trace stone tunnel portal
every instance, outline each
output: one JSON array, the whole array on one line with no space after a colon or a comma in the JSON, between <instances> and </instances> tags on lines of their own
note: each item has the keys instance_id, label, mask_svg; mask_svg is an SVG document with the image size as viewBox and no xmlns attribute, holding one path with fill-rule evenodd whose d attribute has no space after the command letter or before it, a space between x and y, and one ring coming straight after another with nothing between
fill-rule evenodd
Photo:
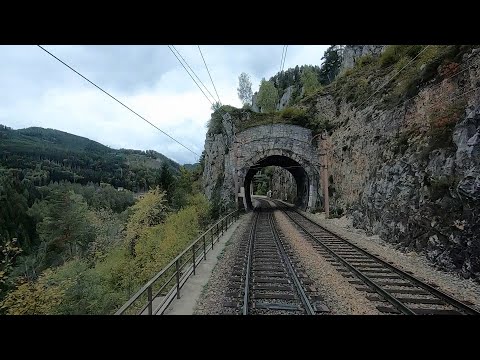
<instances>
[{"instance_id":1,"label":"stone tunnel portal","mask_svg":"<svg viewBox=\"0 0 480 360\"><path fill-rule=\"evenodd\" d=\"M309 197L310 181L307 173L303 167L296 161L286 156L280 155L271 155L259 161L249 168L245 176L244 184L243 184L245 191L245 197L247 208L251 210L253 208L250 191L249 190L255 174L263 168L269 166L278 166L284 168L292 174L296 183L297 193L295 205L304 210L307 209Z\"/></svg>"}]
</instances>

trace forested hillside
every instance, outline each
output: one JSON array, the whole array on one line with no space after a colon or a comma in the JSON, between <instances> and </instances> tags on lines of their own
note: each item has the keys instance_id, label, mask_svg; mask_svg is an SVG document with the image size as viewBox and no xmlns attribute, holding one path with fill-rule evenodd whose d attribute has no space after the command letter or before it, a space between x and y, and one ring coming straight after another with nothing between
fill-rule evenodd
<instances>
[{"instance_id":1,"label":"forested hillside","mask_svg":"<svg viewBox=\"0 0 480 360\"><path fill-rule=\"evenodd\" d=\"M115 150L89 139L56 130L34 127L16 130L0 125L0 167L22 169L22 180L26 179L37 186L47 185L51 182L66 181L85 185L90 182L97 183L108 183L115 187L121 187L134 191L145 191L157 184L162 164L167 164L170 171L178 173L180 165L156 151L150 150L145 151L121 149Z\"/></svg>"},{"instance_id":2,"label":"forested hillside","mask_svg":"<svg viewBox=\"0 0 480 360\"><path fill-rule=\"evenodd\" d=\"M212 209L200 190L198 182L202 172L201 165L190 165L190 171L155 151L114 150L88 139L55 130L38 128L15 130L0 126L0 314L111 314L150 278L192 241L219 210Z\"/></svg>"}]
</instances>

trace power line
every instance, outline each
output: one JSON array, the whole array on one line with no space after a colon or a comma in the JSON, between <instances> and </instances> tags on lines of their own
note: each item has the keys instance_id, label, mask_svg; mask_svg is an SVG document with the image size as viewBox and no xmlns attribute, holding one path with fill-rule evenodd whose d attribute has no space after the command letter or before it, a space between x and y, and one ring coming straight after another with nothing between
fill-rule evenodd
<instances>
[{"instance_id":1,"label":"power line","mask_svg":"<svg viewBox=\"0 0 480 360\"><path fill-rule=\"evenodd\" d=\"M280 68L279 72L281 73L282 69L282 67L284 55L286 45L284 45L282 49L282 53L281 57Z\"/></svg>"},{"instance_id":2,"label":"power line","mask_svg":"<svg viewBox=\"0 0 480 360\"><path fill-rule=\"evenodd\" d=\"M215 97L212 95L208 89L196 74L194 70L190 67L186 61L175 47L176 46L172 45L173 49L174 49L193 74L202 85L209 94L214 101L215 101ZM213 103L209 98L209 102L213 105ZM206 97L205 93L204 94ZM177 58L178 60L178 57Z\"/></svg>"},{"instance_id":3,"label":"power line","mask_svg":"<svg viewBox=\"0 0 480 360\"><path fill-rule=\"evenodd\" d=\"M285 50L285 54L283 59L282 70L283 71L285 63L287 53L288 49L288 45L286 45Z\"/></svg>"},{"instance_id":4,"label":"power line","mask_svg":"<svg viewBox=\"0 0 480 360\"><path fill-rule=\"evenodd\" d=\"M188 71L184 65L175 53L170 46L171 45L166 45L168 46L170 50L174 55L183 67L187 73L192 79L200 90L204 95L209 103L212 105L213 105L212 101L211 101L200 86L192 76L189 71Z\"/></svg>"},{"instance_id":5,"label":"power line","mask_svg":"<svg viewBox=\"0 0 480 360\"><path fill-rule=\"evenodd\" d=\"M216 94L218 99L219 103L221 103L217 90L215 86L212 78L207 65L202 53L202 52L199 45L197 45L198 48L204 63L210 78Z\"/></svg>"},{"instance_id":6,"label":"power line","mask_svg":"<svg viewBox=\"0 0 480 360\"><path fill-rule=\"evenodd\" d=\"M195 152L171 136L167 133L133 110L122 102L93 82L80 73L69 65L47 50L38 44L37 46L54 58L60 62L71 70L84 79L117 102L139 117L161 132L180 145L197 156L200 156Z\"/></svg>"}]
</instances>

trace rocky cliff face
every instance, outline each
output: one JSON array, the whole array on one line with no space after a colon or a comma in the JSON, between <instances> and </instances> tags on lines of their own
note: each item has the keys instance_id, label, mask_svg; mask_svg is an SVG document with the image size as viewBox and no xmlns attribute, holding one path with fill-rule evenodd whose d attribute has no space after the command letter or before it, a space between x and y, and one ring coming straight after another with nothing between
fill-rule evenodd
<instances>
[{"instance_id":1,"label":"rocky cliff face","mask_svg":"<svg viewBox=\"0 0 480 360\"><path fill-rule=\"evenodd\" d=\"M298 87L302 96L304 90L302 86L300 89L300 85L291 85L285 89L285 91L281 97L278 101L276 105L276 111L280 111L284 109L290 105L292 98L293 94ZM258 92L255 92L252 98L252 105L251 107L252 111L257 112L263 112L261 108L258 104L257 102Z\"/></svg>"},{"instance_id":2,"label":"rocky cliff face","mask_svg":"<svg viewBox=\"0 0 480 360\"><path fill-rule=\"evenodd\" d=\"M386 46L387 45L346 45L344 49L342 62L341 69L343 70L351 68L354 66L357 59L363 56L368 55L378 56L382 53Z\"/></svg>"},{"instance_id":3,"label":"rocky cliff face","mask_svg":"<svg viewBox=\"0 0 480 360\"><path fill-rule=\"evenodd\" d=\"M436 75L418 87L414 97L395 106L385 105L389 96L406 84L407 80L400 80L371 98L366 97L367 102L357 100L352 94L361 87L377 89L391 76L391 68L381 68L369 78L361 78L346 92L341 92L341 83L333 84L333 90L317 97L313 102L311 115L327 118L332 125L328 155L332 207L345 211L357 227L365 229L369 234L377 234L386 241L397 244L401 250L422 252L438 267L457 271L465 277L480 279L480 49L473 48L464 53L460 58L442 65L435 63L433 70ZM222 157L215 171L206 167L205 179L207 192L216 185L211 174L220 174L229 163L226 135L215 135L215 141L206 143L212 158ZM382 51L380 46L352 47L346 54L345 67L350 66L362 54ZM422 76L433 68L423 64L419 68Z\"/></svg>"},{"instance_id":4,"label":"rocky cliff face","mask_svg":"<svg viewBox=\"0 0 480 360\"><path fill-rule=\"evenodd\" d=\"M423 88L415 98L392 109L374 110L375 100L366 109L357 110L344 101L337 104L336 116L333 121L338 125L331 135L332 144L329 159L334 185L338 192L339 202L353 218L355 226L365 229L369 234L379 234L383 240L398 244L399 248L424 252L429 259L443 269L455 269L466 277L480 278L480 91L480 56L474 51L465 55L454 71L458 76L446 77Z\"/></svg>"},{"instance_id":5,"label":"rocky cliff face","mask_svg":"<svg viewBox=\"0 0 480 360\"><path fill-rule=\"evenodd\" d=\"M297 191L296 186L295 180L292 174L288 171L280 167L274 167L271 179L271 183L272 197L277 199L281 199L291 203L295 203Z\"/></svg>"},{"instance_id":6,"label":"rocky cliff face","mask_svg":"<svg viewBox=\"0 0 480 360\"><path fill-rule=\"evenodd\" d=\"M288 106L290 102L295 89L295 85L292 85L287 88L282 96L279 101L276 107L277 111L278 111L282 110Z\"/></svg>"}]
</instances>

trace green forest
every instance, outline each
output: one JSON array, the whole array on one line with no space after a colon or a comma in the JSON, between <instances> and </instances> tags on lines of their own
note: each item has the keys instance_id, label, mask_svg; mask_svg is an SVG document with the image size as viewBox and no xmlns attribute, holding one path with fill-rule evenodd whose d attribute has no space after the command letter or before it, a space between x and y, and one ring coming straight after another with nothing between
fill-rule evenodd
<instances>
[{"instance_id":1,"label":"green forest","mask_svg":"<svg viewBox=\"0 0 480 360\"><path fill-rule=\"evenodd\" d=\"M219 214L219 210L211 206L200 190L201 164L182 166L154 151L114 150L88 139L51 129L34 128L15 130L0 125L0 314L112 314L148 280L195 239Z\"/></svg>"}]
</instances>

